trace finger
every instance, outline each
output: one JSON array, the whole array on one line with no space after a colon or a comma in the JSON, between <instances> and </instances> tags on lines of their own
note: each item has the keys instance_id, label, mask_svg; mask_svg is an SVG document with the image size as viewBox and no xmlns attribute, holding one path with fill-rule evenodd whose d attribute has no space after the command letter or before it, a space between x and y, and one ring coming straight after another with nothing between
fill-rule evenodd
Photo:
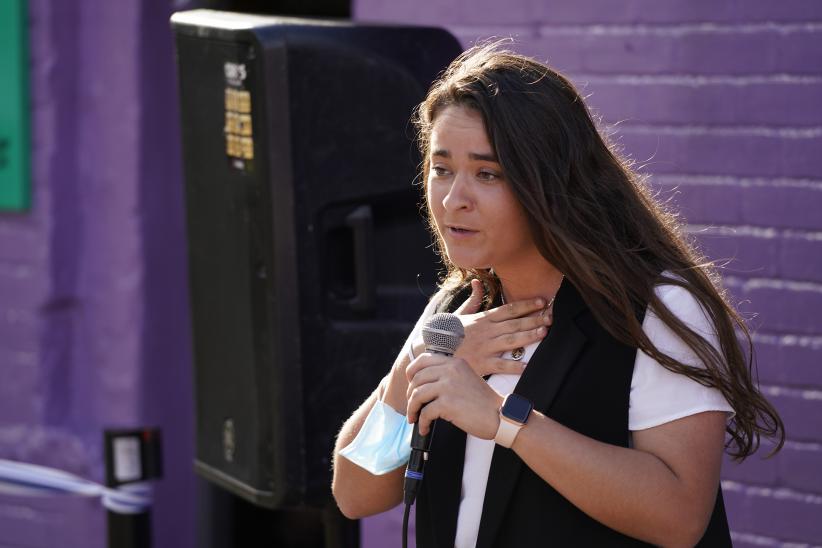
<instances>
[{"instance_id":1,"label":"finger","mask_svg":"<svg viewBox=\"0 0 822 548\"><path fill-rule=\"evenodd\" d=\"M406 377L409 382L423 369L445 363L450 358L444 355L425 352L409 363L409 364L406 368Z\"/></svg>"},{"instance_id":2,"label":"finger","mask_svg":"<svg viewBox=\"0 0 822 548\"><path fill-rule=\"evenodd\" d=\"M541 326L549 326L552 322L552 317L546 313L546 315L530 316L498 322L501 330L501 333L506 334L527 331L536 329Z\"/></svg>"},{"instance_id":3,"label":"finger","mask_svg":"<svg viewBox=\"0 0 822 548\"><path fill-rule=\"evenodd\" d=\"M419 387L412 391L409 397L406 412L407 419L409 423L416 423L424 406L436 399L438 393L435 384L430 383Z\"/></svg>"},{"instance_id":4,"label":"finger","mask_svg":"<svg viewBox=\"0 0 822 548\"><path fill-rule=\"evenodd\" d=\"M544 308L546 304L543 298L539 297L535 299L528 299L511 302L496 308L488 314L489 318L497 322L527 316Z\"/></svg>"},{"instance_id":5,"label":"finger","mask_svg":"<svg viewBox=\"0 0 822 548\"><path fill-rule=\"evenodd\" d=\"M478 312L480 309L484 295L482 283L477 279L472 279L471 284L472 292L468 299L454 312L457 314L472 314Z\"/></svg>"},{"instance_id":6,"label":"finger","mask_svg":"<svg viewBox=\"0 0 822 548\"><path fill-rule=\"evenodd\" d=\"M499 336L494 339L492 345L497 352L503 352L526 346L534 342L542 340L547 334L547 330L546 326L541 326L535 329L513 333L505 334Z\"/></svg>"},{"instance_id":7,"label":"finger","mask_svg":"<svg viewBox=\"0 0 822 548\"><path fill-rule=\"evenodd\" d=\"M526 362L500 358L496 358L491 363L493 370L488 373L505 374L513 374L517 375L522 373L527 364Z\"/></svg>"},{"instance_id":8,"label":"finger","mask_svg":"<svg viewBox=\"0 0 822 548\"><path fill-rule=\"evenodd\" d=\"M442 368L438 366L433 366L421 370L410 380L406 393L407 399L410 399L414 390L426 384L432 383L440 379L442 371Z\"/></svg>"},{"instance_id":9,"label":"finger","mask_svg":"<svg viewBox=\"0 0 822 548\"><path fill-rule=\"evenodd\" d=\"M440 418L439 414L440 408L439 402L435 400L425 406L420 412L417 420L419 433L424 436L430 432L432 422L438 418Z\"/></svg>"}]
</instances>

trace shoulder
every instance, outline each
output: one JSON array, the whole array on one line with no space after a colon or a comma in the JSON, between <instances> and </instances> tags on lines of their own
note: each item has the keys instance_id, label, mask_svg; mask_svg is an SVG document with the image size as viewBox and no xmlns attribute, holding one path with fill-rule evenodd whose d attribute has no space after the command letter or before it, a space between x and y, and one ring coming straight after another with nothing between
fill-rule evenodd
<instances>
[{"instance_id":1,"label":"shoulder","mask_svg":"<svg viewBox=\"0 0 822 548\"><path fill-rule=\"evenodd\" d=\"M435 313L443 311L443 308L448 306L452 299L453 291L440 287L431 297L426 307L426 311L428 315L432 315Z\"/></svg>"},{"instance_id":2,"label":"shoulder","mask_svg":"<svg viewBox=\"0 0 822 548\"><path fill-rule=\"evenodd\" d=\"M713 342L716 336L716 330L707 312L694 294L688 289L676 283L668 283L664 282L655 286L654 292L660 303L681 321L698 334ZM649 306L646 313L642 328L653 343L658 336L667 339L674 336L673 332L660 318L660 312ZM669 275L669 279L674 277Z\"/></svg>"},{"instance_id":3,"label":"shoulder","mask_svg":"<svg viewBox=\"0 0 822 548\"><path fill-rule=\"evenodd\" d=\"M630 430L642 430L703 411L733 411L716 388L709 388L682 374L672 372L642 351L637 350L631 386L629 424ZM654 291L661 303L692 330L703 337L716 348L720 346L715 329L704 309L692 292L676 283L664 283L656 286ZM655 347L661 352L689 366L699 368L705 366L694 351L663 321L649 305L643 324L643 330Z\"/></svg>"},{"instance_id":4,"label":"shoulder","mask_svg":"<svg viewBox=\"0 0 822 548\"><path fill-rule=\"evenodd\" d=\"M416 322L403 347L402 353L408 354L413 347L414 341L420 337L422 329L425 323L431 316L440 311L440 307L443 300L446 296L446 292L441 288L432 295ZM413 359L413 352L410 352L411 359Z\"/></svg>"},{"instance_id":5,"label":"shoulder","mask_svg":"<svg viewBox=\"0 0 822 548\"><path fill-rule=\"evenodd\" d=\"M435 312L449 312L453 313L471 294L471 289L470 280L460 284L460 285L448 287L441 287L436 294L432 298L432 302L436 302L435 308Z\"/></svg>"},{"instance_id":6,"label":"shoulder","mask_svg":"<svg viewBox=\"0 0 822 548\"><path fill-rule=\"evenodd\" d=\"M461 302L458 298L455 298L454 290L439 288L429 299L417 323L419 327L431 316L438 312L451 311L451 305L452 301Z\"/></svg>"}]
</instances>

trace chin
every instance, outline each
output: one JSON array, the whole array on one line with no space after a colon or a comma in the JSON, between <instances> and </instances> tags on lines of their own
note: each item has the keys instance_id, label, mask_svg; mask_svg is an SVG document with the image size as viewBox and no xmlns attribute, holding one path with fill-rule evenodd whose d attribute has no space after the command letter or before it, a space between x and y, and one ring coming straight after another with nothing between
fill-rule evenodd
<instances>
[{"instance_id":1,"label":"chin","mask_svg":"<svg viewBox=\"0 0 822 548\"><path fill-rule=\"evenodd\" d=\"M470 257L448 254L448 259L450 263L456 267L466 270L474 269L475 270L485 270L491 268L491 265L484 261L475 259Z\"/></svg>"}]
</instances>

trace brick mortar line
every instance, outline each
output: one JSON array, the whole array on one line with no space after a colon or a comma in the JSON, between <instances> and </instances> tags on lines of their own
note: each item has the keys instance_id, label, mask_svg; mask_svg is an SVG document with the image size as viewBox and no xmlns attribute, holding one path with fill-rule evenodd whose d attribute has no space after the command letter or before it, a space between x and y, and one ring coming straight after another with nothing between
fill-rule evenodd
<instances>
[{"instance_id":1,"label":"brick mortar line","mask_svg":"<svg viewBox=\"0 0 822 548\"><path fill-rule=\"evenodd\" d=\"M760 320L761 313L757 311L752 312L748 311L743 311L742 314L745 321L749 328L749 331L756 332L757 330L755 323ZM802 336L817 337L821 335L819 333L805 334L801 334L794 331L782 331L773 328L767 332L771 335L776 335L788 337L798 337ZM746 306L750 306L751 304L750 300L743 300L742 303L746 304ZM814 347L810 350L815 351L818 349ZM786 344L786 346L791 346L790 344Z\"/></svg>"},{"instance_id":2,"label":"brick mortar line","mask_svg":"<svg viewBox=\"0 0 822 548\"><path fill-rule=\"evenodd\" d=\"M785 440L785 447L798 451L822 452L822 443L812 442L807 442L791 440Z\"/></svg>"},{"instance_id":3,"label":"brick mortar line","mask_svg":"<svg viewBox=\"0 0 822 548\"><path fill-rule=\"evenodd\" d=\"M781 385L766 384L760 383L760 391L771 396L782 396L797 399L815 401L822 401L822 390L795 388L791 388Z\"/></svg>"},{"instance_id":4,"label":"brick mortar line","mask_svg":"<svg viewBox=\"0 0 822 548\"><path fill-rule=\"evenodd\" d=\"M8 260L0 259L0 276L2 276L17 279L30 279L35 271L33 266L39 266L39 261L28 261L30 260L20 261Z\"/></svg>"},{"instance_id":5,"label":"brick mortar line","mask_svg":"<svg viewBox=\"0 0 822 548\"><path fill-rule=\"evenodd\" d=\"M781 72L769 73L727 74L698 74L678 72L628 73L602 71L593 73L585 72L575 73L572 69L562 71L576 82L584 79L590 81L606 79L622 79L623 83L644 84L644 81L623 81L627 79L652 79L656 82L671 85L685 85L693 87L708 85L728 85L741 86L768 83L797 84L817 84L822 82L822 74L794 73ZM501 40L506 48L516 50L525 42L543 37L535 26L521 25L504 27L483 25L467 26L446 24L445 26L462 41L470 45ZM529 55L553 67L553 61L550 55L532 53Z\"/></svg>"},{"instance_id":6,"label":"brick mortar line","mask_svg":"<svg viewBox=\"0 0 822 548\"><path fill-rule=\"evenodd\" d=\"M817 335L783 334L771 332L759 332L751 334L752 340L756 342L768 344L776 344L783 347L798 347L809 348L812 350L822 350L822 335Z\"/></svg>"},{"instance_id":7,"label":"brick mortar line","mask_svg":"<svg viewBox=\"0 0 822 548\"><path fill-rule=\"evenodd\" d=\"M520 44L516 41L521 37L538 38L539 28L539 23L534 23L528 24L524 23L519 25L473 25L445 24L444 26L458 37L465 35L475 36L479 35L482 42L489 41L500 40L511 41L503 45L509 48L515 48Z\"/></svg>"},{"instance_id":8,"label":"brick mortar line","mask_svg":"<svg viewBox=\"0 0 822 548\"><path fill-rule=\"evenodd\" d=\"M570 72L570 77L576 82L582 82L590 84L609 83L637 86L656 84L664 85L694 87L711 86L747 86L771 84L784 84L797 85L822 84L822 76L784 73L770 74L726 75L712 75L681 73L677 74L652 74L584 73L576 73Z\"/></svg>"},{"instance_id":9,"label":"brick mortar line","mask_svg":"<svg viewBox=\"0 0 822 548\"><path fill-rule=\"evenodd\" d=\"M40 364L38 360L39 353L32 351L27 352L23 351L7 350L0 344L0 354L4 354L11 357L11 362L4 362L4 367L13 368L16 373L21 370L30 371L37 369ZM5 386L0 388L0 392L10 388L14 392L18 386Z\"/></svg>"},{"instance_id":10,"label":"brick mortar line","mask_svg":"<svg viewBox=\"0 0 822 548\"><path fill-rule=\"evenodd\" d=\"M822 241L822 231L793 229L795 228L784 229L769 227L765 227L754 225L737 225L715 224L708 225L693 223L688 223L685 229L687 233L695 235L702 234L710 236L749 236L764 239L772 239L779 238L793 240L818 241Z\"/></svg>"},{"instance_id":11,"label":"brick mortar line","mask_svg":"<svg viewBox=\"0 0 822 548\"><path fill-rule=\"evenodd\" d=\"M818 293L822 293L822 283L814 282L789 280L774 278L759 278L755 277L749 278L741 278L731 275L727 276L723 276L723 282L730 287L741 287L744 289L758 289L762 288L775 289L786 289L798 292L804 291Z\"/></svg>"},{"instance_id":12,"label":"brick mortar line","mask_svg":"<svg viewBox=\"0 0 822 548\"><path fill-rule=\"evenodd\" d=\"M794 540L770 537L754 533L742 532L731 530L731 537L734 542L742 541L761 546L775 546L791 548L822 548L822 546L814 544L809 544L805 541L794 541Z\"/></svg>"},{"instance_id":13,"label":"brick mortar line","mask_svg":"<svg viewBox=\"0 0 822 548\"><path fill-rule=\"evenodd\" d=\"M801 498L806 496L815 497L822 497L822 492L808 491L801 491L785 486L781 483L773 484L756 483L755 480L749 480L742 481L734 479L720 479L724 490L735 492L740 492L740 490L751 489L759 491L768 491L785 490L792 491L797 498L793 500L801 500ZM760 446L760 448L756 454L750 456L749 458L758 458L765 461L764 454L759 457L758 452L761 451L766 454L771 449L768 447ZM792 498L791 494L787 493L780 493L782 498ZM758 493L753 496L764 496L768 497L772 495ZM725 465L727 461L723 463L723 471L726 470ZM744 463L742 463L737 466L744 466ZM773 456L772 458L776 458L779 454Z\"/></svg>"},{"instance_id":14,"label":"brick mortar line","mask_svg":"<svg viewBox=\"0 0 822 548\"><path fill-rule=\"evenodd\" d=\"M816 190L822 190L822 179L797 178L783 177L774 178L740 177L724 175L665 174L649 175L648 180L652 185L657 183L668 184L709 185L720 186L725 185L730 186L753 187L781 187L808 188Z\"/></svg>"},{"instance_id":15,"label":"brick mortar line","mask_svg":"<svg viewBox=\"0 0 822 548\"><path fill-rule=\"evenodd\" d=\"M746 126L742 125L726 126L647 124L633 124L624 122L619 122L606 124L606 129L609 134L661 135L684 136L702 135L732 137L760 137L786 139L813 139L822 137L822 126L797 127L793 126Z\"/></svg>"},{"instance_id":16,"label":"brick mortar line","mask_svg":"<svg viewBox=\"0 0 822 548\"><path fill-rule=\"evenodd\" d=\"M6 217L0 219L0 237L7 236L16 236L23 234L35 236L39 235L43 232L42 227L36 226L31 222L31 217L27 217L23 219L19 218Z\"/></svg>"},{"instance_id":17,"label":"brick mortar line","mask_svg":"<svg viewBox=\"0 0 822 548\"><path fill-rule=\"evenodd\" d=\"M815 442L809 442L785 439L783 450L788 449L801 452L803 451L813 453L822 453L822 444ZM761 437L761 443L755 454L750 457L762 457L773 449L774 445L769 438ZM751 484L755 485L766 486L761 484Z\"/></svg>"},{"instance_id":18,"label":"brick mortar line","mask_svg":"<svg viewBox=\"0 0 822 548\"><path fill-rule=\"evenodd\" d=\"M785 35L822 32L822 22L814 21L807 21L792 23L762 22L729 24L706 21L701 23L643 24L616 24L607 22L580 25L566 24L539 24L538 29L540 36L552 35L557 36L581 34L603 36L647 36L678 37L707 34L724 35L732 34L743 35L767 33Z\"/></svg>"},{"instance_id":19,"label":"brick mortar line","mask_svg":"<svg viewBox=\"0 0 822 548\"><path fill-rule=\"evenodd\" d=\"M779 385L783 388L790 390L812 390L806 386L808 385L798 385L787 384L783 385ZM773 396L780 397L784 395L780 394L772 394L767 392L763 390L763 392L766 396L771 397ZM760 387L759 379L758 375L754 377L754 382ZM821 389L822 389L822 386L814 385L809 385ZM815 401L815 398L805 398L808 400ZM793 400L802 399L801 397L794 397Z\"/></svg>"},{"instance_id":20,"label":"brick mortar line","mask_svg":"<svg viewBox=\"0 0 822 548\"><path fill-rule=\"evenodd\" d=\"M723 490L738 492L742 492L745 496L754 496L781 499L787 499L805 503L822 505L822 495L815 493L805 492L785 487L776 487L778 488L756 486L755 484L749 484L732 480L722 480L722 484Z\"/></svg>"},{"instance_id":21,"label":"brick mortar line","mask_svg":"<svg viewBox=\"0 0 822 548\"><path fill-rule=\"evenodd\" d=\"M16 520L23 523L28 527L43 527L61 521L66 518L60 516L59 513L52 509L42 509L33 503L26 503L27 498L3 493L2 496L7 499L6 502L0 502L0 518L11 520ZM2 548L25 548L25 546L33 546L28 544L24 545L15 543L16 544L2 544Z\"/></svg>"},{"instance_id":22,"label":"brick mortar line","mask_svg":"<svg viewBox=\"0 0 822 548\"><path fill-rule=\"evenodd\" d=\"M0 327L7 325L18 325L35 326L40 317L40 312L32 312L32 308L8 307L2 307L0 310Z\"/></svg>"}]
</instances>

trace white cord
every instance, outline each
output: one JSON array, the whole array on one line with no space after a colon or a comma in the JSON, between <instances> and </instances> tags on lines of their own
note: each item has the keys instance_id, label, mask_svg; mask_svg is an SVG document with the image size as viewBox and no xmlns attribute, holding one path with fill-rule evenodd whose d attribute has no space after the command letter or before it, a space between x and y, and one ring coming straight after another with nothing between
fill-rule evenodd
<instances>
[{"instance_id":1,"label":"white cord","mask_svg":"<svg viewBox=\"0 0 822 548\"><path fill-rule=\"evenodd\" d=\"M152 499L151 486L145 482L127 484L116 488L110 488L61 470L25 463L0 459L0 492L16 495L33 496L41 496L57 494L69 494L88 497L100 497L104 507L112 512L124 514L132 514L144 512L151 506Z\"/></svg>"}]
</instances>

